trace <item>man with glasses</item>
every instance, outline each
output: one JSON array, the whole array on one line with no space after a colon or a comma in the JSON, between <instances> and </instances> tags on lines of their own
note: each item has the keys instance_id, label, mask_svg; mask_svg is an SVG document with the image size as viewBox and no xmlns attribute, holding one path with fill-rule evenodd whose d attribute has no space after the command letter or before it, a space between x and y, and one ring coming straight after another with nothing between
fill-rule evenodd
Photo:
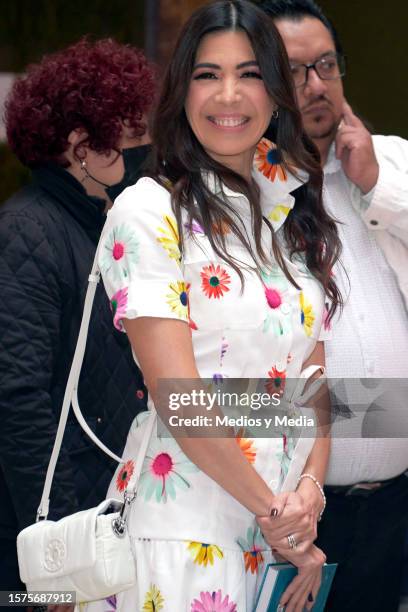
<instances>
[{"instance_id":1,"label":"man with glasses","mask_svg":"<svg viewBox=\"0 0 408 612\"><path fill-rule=\"evenodd\" d=\"M312 0L265 0L261 6L273 19L282 37L287 50L305 130L319 150L324 171L324 205L336 220L343 247L342 262L334 271L345 301L344 312L334 324L331 338L325 342L327 376L343 381L343 414L350 418L336 419L332 429L332 452L326 480L327 507L318 528L318 545L326 554L329 562L338 562L339 566L327 606L329 612L398 611L404 543L408 520L408 479L404 474L408 467L408 439L395 415L398 401L406 408L406 398L387 393L356 411L352 398L353 385L374 389L380 379L385 379L390 391L394 391L399 379L406 382L408 378L408 142L396 137L372 136L345 100L342 80L346 67L341 45L334 27ZM378 425L373 434L372 420Z\"/></svg>"}]
</instances>

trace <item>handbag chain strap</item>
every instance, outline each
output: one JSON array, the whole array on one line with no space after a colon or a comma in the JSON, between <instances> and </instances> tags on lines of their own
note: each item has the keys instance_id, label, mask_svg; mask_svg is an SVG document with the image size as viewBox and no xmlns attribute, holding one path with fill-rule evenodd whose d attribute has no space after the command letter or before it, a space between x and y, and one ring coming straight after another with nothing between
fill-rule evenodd
<instances>
[{"instance_id":1,"label":"handbag chain strap","mask_svg":"<svg viewBox=\"0 0 408 612\"><path fill-rule=\"evenodd\" d=\"M89 325L96 289L100 279L100 270L98 266L98 256L101 245L100 241L96 251L88 283L80 329L76 347L66 387L58 426L54 444L46 475L43 491L37 514L36 521L47 519L49 508L49 498L56 466L60 452L64 433L71 404L79 424L91 440L107 455L119 463L125 463L125 460L119 457L113 452L96 436L87 423L81 411L78 400L78 386L81 369L84 357ZM136 461L133 473L125 493L124 509L133 501L145 457L156 420L156 410L152 408L146 431Z\"/></svg>"}]
</instances>

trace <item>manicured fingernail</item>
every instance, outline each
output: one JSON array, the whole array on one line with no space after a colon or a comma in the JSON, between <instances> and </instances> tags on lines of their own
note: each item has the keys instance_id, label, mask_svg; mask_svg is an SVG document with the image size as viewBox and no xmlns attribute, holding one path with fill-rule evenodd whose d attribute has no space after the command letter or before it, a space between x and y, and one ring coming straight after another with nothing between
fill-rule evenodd
<instances>
[{"instance_id":1,"label":"manicured fingernail","mask_svg":"<svg viewBox=\"0 0 408 612\"><path fill-rule=\"evenodd\" d=\"M277 609L277 612L284 612L285 608L285 606L281 605L279 605Z\"/></svg>"},{"instance_id":2,"label":"manicured fingernail","mask_svg":"<svg viewBox=\"0 0 408 612\"><path fill-rule=\"evenodd\" d=\"M314 600L312 593L309 593L308 597L308 601L311 602L315 601Z\"/></svg>"},{"instance_id":3,"label":"manicured fingernail","mask_svg":"<svg viewBox=\"0 0 408 612\"><path fill-rule=\"evenodd\" d=\"M276 517L278 514L278 510L277 508L273 508L271 511L271 516Z\"/></svg>"}]
</instances>

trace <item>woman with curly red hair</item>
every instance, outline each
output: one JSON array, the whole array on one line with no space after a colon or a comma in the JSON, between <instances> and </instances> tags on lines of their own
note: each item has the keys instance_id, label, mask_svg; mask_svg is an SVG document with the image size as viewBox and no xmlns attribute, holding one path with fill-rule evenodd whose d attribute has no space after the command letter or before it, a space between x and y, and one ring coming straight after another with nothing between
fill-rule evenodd
<instances>
[{"instance_id":1,"label":"woman with curly red hair","mask_svg":"<svg viewBox=\"0 0 408 612\"><path fill-rule=\"evenodd\" d=\"M34 521L55 436L59 412L78 333L87 279L107 210L116 196L127 186L136 181L149 148L146 118L154 98L155 82L154 72L141 51L109 40L91 42L83 40L67 49L44 58L39 64L29 67L25 76L15 82L6 104L6 125L9 144L22 163L32 169L32 182L0 207L0 281L2 288L0 307L1 346L0 365L3 377L0 393L1 434L0 440L0 590L21 590L23 586L19 579L15 543L17 532ZM98 287L79 392L81 403L91 426L110 448L120 455L132 419L145 405L143 381L121 334L110 326L110 307L102 289ZM93 506L103 498L115 465L84 437L75 422L68 422L63 451L56 472L51 506L53 519Z\"/></svg>"}]
</instances>

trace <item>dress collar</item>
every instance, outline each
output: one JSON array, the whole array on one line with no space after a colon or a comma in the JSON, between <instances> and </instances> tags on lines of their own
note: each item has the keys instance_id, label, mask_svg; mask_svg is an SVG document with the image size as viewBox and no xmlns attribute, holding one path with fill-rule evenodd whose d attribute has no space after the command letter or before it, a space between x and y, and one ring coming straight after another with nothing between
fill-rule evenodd
<instances>
[{"instance_id":1,"label":"dress collar","mask_svg":"<svg viewBox=\"0 0 408 612\"><path fill-rule=\"evenodd\" d=\"M286 170L282 163L282 157L276 145L264 137L258 145L255 154L252 175L260 190L260 201L263 214L270 222L276 232L284 223L289 213L295 205L295 197L291 194L307 181L306 173L299 173L298 177ZM241 193L234 191L220 181L214 173L203 171L202 176L206 185L211 192L221 197L234 198L234 207L242 208L243 212L248 211L248 202L246 197Z\"/></svg>"}]
</instances>

